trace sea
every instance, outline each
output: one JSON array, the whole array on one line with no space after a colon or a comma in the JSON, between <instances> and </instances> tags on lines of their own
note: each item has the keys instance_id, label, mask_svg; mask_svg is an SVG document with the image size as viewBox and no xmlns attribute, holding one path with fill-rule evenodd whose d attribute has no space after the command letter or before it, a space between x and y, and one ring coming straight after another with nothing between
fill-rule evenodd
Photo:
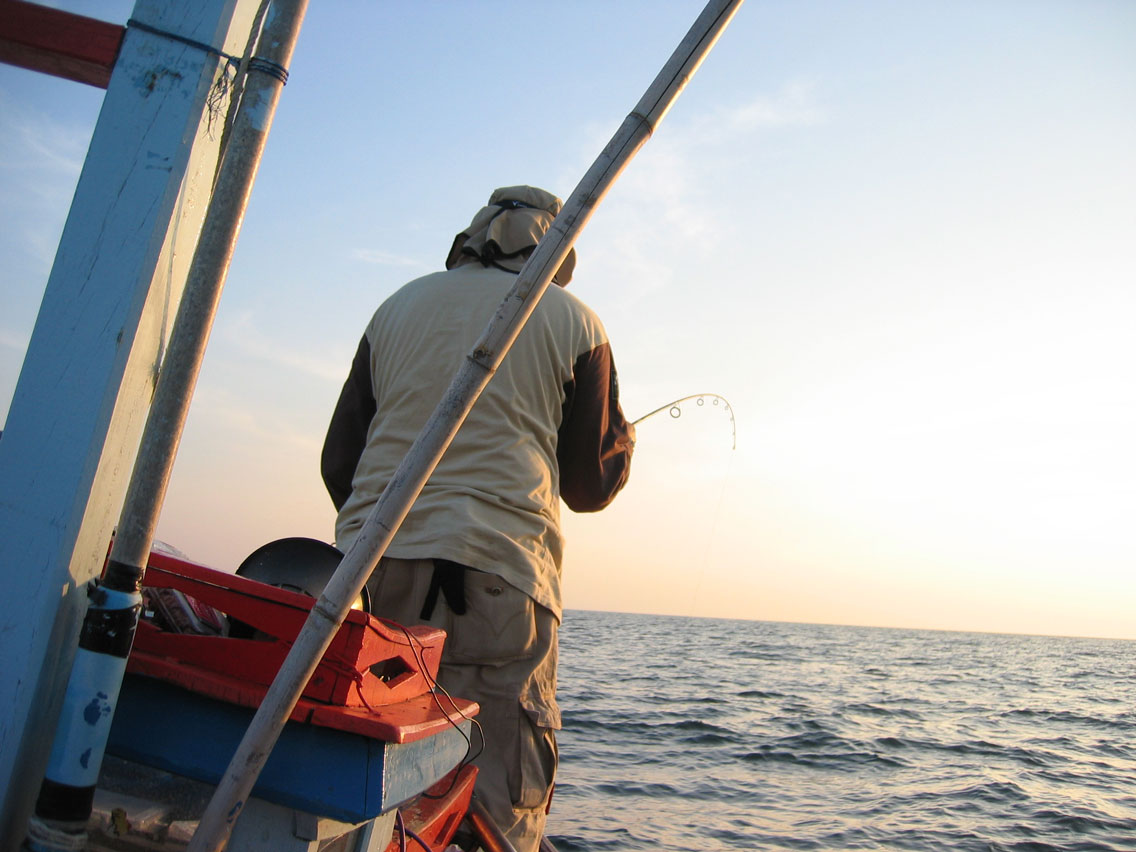
<instances>
[{"instance_id":1,"label":"sea","mask_svg":"<svg viewBox=\"0 0 1136 852\"><path fill-rule=\"evenodd\" d=\"M561 763L546 834L560 852L616 852L620 850L949 850L953 852L1136 852L1136 645L1134 641L928 631L569 611L562 626L559 695L565 725L558 739Z\"/></svg>"}]
</instances>

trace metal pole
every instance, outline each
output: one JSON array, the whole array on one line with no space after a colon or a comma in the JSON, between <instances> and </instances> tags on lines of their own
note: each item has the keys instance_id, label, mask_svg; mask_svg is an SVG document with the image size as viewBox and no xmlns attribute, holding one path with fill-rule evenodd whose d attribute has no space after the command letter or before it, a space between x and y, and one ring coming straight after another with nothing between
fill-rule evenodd
<instances>
[{"instance_id":1,"label":"metal pole","mask_svg":"<svg viewBox=\"0 0 1136 852\"><path fill-rule=\"evenodd\" d=\"M471 799L467 817L477 833L483 852L516 852L515 848L510 842L484 805L475 793ZM545 841L542 837L542 846Z\"/></svg>"},{"instance_id":2,"label":"metal pole","mask_svg":"<svg viewBox=\"0 0 1136 852\"><path fill-rule=\"evenodd\" d=\"M308 0L272 0L255 53L248 65L248 76L210 204L166 354L118 526L104 583L110 587L117 583L136 584L143 575L194 390L243 219L287 71Z\"/></svg>"},{"instance_id":3,"label":"metal pole","mask_svg":"<svg viewBox=\"0 0 1136 852\"><path fill-rule=\"evenodd\" d=\"M741 5L741 0L711 0L636 106L585 175L520 272L515 283L388 484L318 601L255 715L201 819L187 852L220 852L303 689L342 622L428 478L533 310L577 237L608 190L654 130Z\"/></svg>"},{"instance_id":4,"label":"metal pole","mask_svg":"<svg viewBox=\"0 0 1136 852\"><path fill-rule=\"evenodd\" d=\"M194 257L144 431L106 572L93 588L47 771L40 792L31 834L53 834L52 828L80 835L91 812L91 803L140 609L140 587L165 493L214 317L279 96L306 6L306 0L276 0L267 15L255 55L248 64L249 74ZM96 707L97 723L92 724L92 707Z\"/></svg>"}]
</instances>

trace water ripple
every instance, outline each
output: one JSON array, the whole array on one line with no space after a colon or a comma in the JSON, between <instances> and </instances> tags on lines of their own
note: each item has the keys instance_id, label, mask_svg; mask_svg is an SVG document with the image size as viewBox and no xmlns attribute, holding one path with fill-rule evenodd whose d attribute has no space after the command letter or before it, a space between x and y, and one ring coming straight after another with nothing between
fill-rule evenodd
<instances>
[{"instance_id":1,"label":"water ripple","mask_svg":"<svg viewBox=\"0 0 1136 852\"><path fill-rule=\"evenodd\" d=\"M559 738L562 765L548 829L561 852L655 850L730 852L745 850L904 850L958 852L1136 852L1136 643L569 612L563 625L560 698L565 726ZM619 635L617 648L598 638Z\"/></svg>"}]
</instances>

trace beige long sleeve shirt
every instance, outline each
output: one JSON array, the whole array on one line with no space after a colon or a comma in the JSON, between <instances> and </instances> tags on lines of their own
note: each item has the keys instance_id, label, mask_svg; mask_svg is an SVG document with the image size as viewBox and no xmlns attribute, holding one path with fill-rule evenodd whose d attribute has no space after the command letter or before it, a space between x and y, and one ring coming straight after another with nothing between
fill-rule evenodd
<instances>
[{"instance_id":1,"label":"beige long sleeve shirt","mask_svg":"<svg viewBox=\"0 0 1136 852\"><path fill-rule=\"evenodd\" d=\"M559 616L562 609L560 580L563 546L559 515L559 497L574 511L597 511L608 504L628 479L634 434L619 406L616 375L605 330L594 312L566 290L553 286L547 291L415 503L386 553L391 557L445 559L498 575ZM505 271L468 265L411 281L382 304L367 327L329 428L322 461L325 482L339 511L336 524L337 545L347 548L516 277Z\"/></svg>"}]
</instances>

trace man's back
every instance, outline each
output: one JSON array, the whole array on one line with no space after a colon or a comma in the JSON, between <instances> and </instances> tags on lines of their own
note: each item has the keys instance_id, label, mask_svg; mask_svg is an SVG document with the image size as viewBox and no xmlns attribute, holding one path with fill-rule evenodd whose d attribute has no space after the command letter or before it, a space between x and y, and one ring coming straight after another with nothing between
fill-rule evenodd
<instances>
[{"instance_id":1,"label":"man's back","mask_svg":"<svg viewBox=\"0 0 1136 852\"><path fill-rule=\"evenodd\" d=\"M559 614L559 568L562 550L559 522L557 445L567 387L570 393L576 359L607 343L603 328L591 310L560 288L550 288L464 423L387 552L399 558L443 558L500 575ZM365 448L353 478L351 495L339 514L336 533L341 547L353 537L510 287L515 276L498 270L466 266L412 281L383 303L367 328L376 414L371 421Z\"/></svg>"}]
</instances>

